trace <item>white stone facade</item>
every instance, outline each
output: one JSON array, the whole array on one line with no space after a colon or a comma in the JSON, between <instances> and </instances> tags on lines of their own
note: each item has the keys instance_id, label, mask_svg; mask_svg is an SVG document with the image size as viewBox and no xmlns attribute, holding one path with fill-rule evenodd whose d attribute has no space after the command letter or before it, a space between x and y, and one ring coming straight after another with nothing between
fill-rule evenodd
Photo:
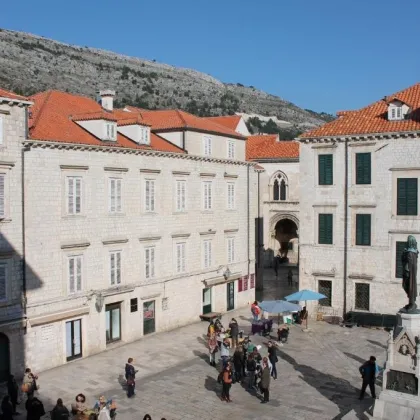
<instances>
[{"instance_id":1,"label":"white stone facade","mask_svg":"<svg viewBox=\"0 0 420 420\"><path fill-rule=\"evenodd\" d=\"M418 163L420 159L420 140L416 135L402 136L397 135L391 136L370 136L370 138L348 139L347 156L345 139L328 139L323 142L312 140L302 140L300 148L300 272L299 277L300 289L318 290L320 281L331 282L332 289L331 306L323 309L339 315L349 311L363 311L375 313L395 313L406 303L407 299L401 285L401 279L396 277L396 264L399 258L396 254L396 241L406 241L408 233L420 238L420 216L397 216L397 178L420 178L420 168ZM357 153L371 153L371 183L367 185L356 184L355 176L355 159ZM333 185L318 185L318 154L333 154ZM329 245L318 244L318 215L323 213L333 214L333 243ZM356 218L357 214L371 214L371 233L369 246L356 245ZM358 284L366 284L369 288L369 305L363 309L357 307L355 290ZM347 228L347 272L345 275L345 232ZM345 188L346 183L348 190L347 217L346 223ZM346 178L346 166L349 172Z\"/></svg>"},{"instance_id":2,"label":"white stone facade","mask_svg":"<svg viewBox=\"0 0 420 420\"><path fill-rule=\"evenodd\" d=\"M22 273L24 264L23 255L22 206L22 184L21 180L22 168L21 154L22 150L22 145L26 135L26 109L22 101L12 100L0 101L0 172L1 181L0 196L1 205L0 224L0 336L2 351L9 351L11 360L0 360L0 369L2 376L6 369L17 371L21 370L24 362L24 332L23 328L24 322L24 311L25 305Z\"/></svg>"},{"instance_id":3,"label":"white stone facade","mask_svg":"<svg viewBox=\"0 0 420 420\"><path fill-rule=\"evenodd\" d=\"M289 219L296 223L299 230L299 163L298 159L273 159L270 161L259 162L259 165L264 168L264 171L259 173L259 196L260 214L263 218L264 248L264 265L271 266L273 257L278 253L280 246L278 239L276 237L276 226L278 222L285 219ZM274 179L279 176L286 181L286 190L285 199L275 199L273 192L274 184ZM292 244L288 254L290 264L298 264L299 244L298 238L295 238L290 241Z\"/></svg>"},{"instance_id":4,"label":"white stone facade","mask_svg":"<svg viewBox=\"0 0 420 420\"><path fill-rule=\"evenodd\" d=\"M41 142L31 142L30 151L25 153L26 256L30 269L27 273L28 299L27 363L37 371L66 363L66 322L81 318L81 348L83 357L102 351L111 345L106 343L106 306L115 303L120 305L121 344L143 337L143 303L154 301L155 331L165 331L196 321L203 310L203 290L208 284L211 289L212 311L227 312L227 282L234 281L234 308L248 305L254 298L254 289L250 287L255 265L254 222L256 215L256 174L252 165L241 162L163 153L115 151L98 147L65 147ZM67 177L81 178L81 212L75 215L67 214ZM81 258L81 289L71 294L69 289L69 257ZM121 212L109 213L110 178L121 179ZM120 252L121 284L111 285L110 254L113 250ZM177 212L176 181L186 182L186 210ZM154 248L154 276L148 279L145 269L146 247ZM146 180L154 180L154 204L152 209L146 209ZM212 209L204 210L203 183L212 183ZM185 272L177 273L177 243L184 243ZM234 209L228 209L227 196L228 184L235 184ZM204 243L207 239L211 241L211 261L205 269ZM240 291L236 279L249 276L247 291ZM228 262L228 238L234 238L233 262ZM231 274L227 281L223 277L227 267ZM133 299L137 299L137 311L132 312ZM235 140L240 143L239 150L244 140Z\"/></svg>"}]
</instances>

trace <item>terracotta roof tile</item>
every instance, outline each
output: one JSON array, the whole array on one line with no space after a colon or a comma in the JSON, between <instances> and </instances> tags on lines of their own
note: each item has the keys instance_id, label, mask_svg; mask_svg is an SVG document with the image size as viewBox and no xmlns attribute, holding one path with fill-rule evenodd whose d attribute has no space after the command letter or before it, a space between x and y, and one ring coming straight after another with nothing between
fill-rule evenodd
<instances>
[{"instance_id":1,"label":"terracotta roof tile","mask_svg":"<svg viewBox=\"0 0 420 420\"><path fill-rule=\"evenodd\" d=\"M26 97L19 95L16 94L10 91L5 90L0 88L0 97L7 98L11 99L16 100L28 101L29 99Z\"/></svg>"},{"instance_id":2,"label":"terracotta roof tile","mask_svg":"<svg viewBox=\"0 0 420 420\"><path fill-rule=\"evenodd\" d=\"M133 113L137 111L145 122L151 125L153 131L157 132L166 130L189 129L205 132L219 134L225 136L244 139L245 141L245 137L239 134L233 129L227 127L216 123L208 118L201 118L187 112L180 110L146 110L129 106L125 108Z\"/></svg>"},{"instance_id":3,"label":"terracotta roof tile","mask_svg":"<svg viewBox=\"0 0 420 420\"><path fill-rule=\"evenodd\" d=\"M338 113L339 118L320 127L307 132L301 135L301 138L323 137L382 133L386 133L414 131L420 131L420 82L406 89L389 96L386 100L380 100L370 105L359 110L351 111L342 111ZM389 100L396 99L408 105L411 109L411 113L403 121L389 121L387 118L387 111Z\"/></svg>"},{"instance_id":4,"label":"terracotta roof tile","mask_svg":"<svg viewBox=\"0 0 420 420\"><path fill-rule=\"evenodd\" d=\"M246 159L249 160L268 159L283 158L299 158L299 143L292 141L278 141L278 135L255 135L248 137L246 149Z\"/></svg>"},{"instance_id":5,"label":"terracotta roof tile","mask_svg":"<svg viewBox=\"0 0 420 420\"><path fill-rule=\"evenodd\" d=\"M140 145L136 143L119 133L118 132L116 142L105 142L90 133L72 120L72 116L79 115L95 115L100 116L106 113L112 115L117 122L126 120L120 119L120 115L118 111L107 112L103 110L99 104L90 98L54 90L37 94L29 98L35 103L30 109L29 127L31 139L70 143L93 145L111 147L124 147L134 149L144 149L164 151L178 153L186 153L183 150L157 135L152 132L150 145ZM133 119L133 116L126 116Z\"/></svg>"},{"instance_id":6,"label":"terracotta roof tile","mask_svg":"<svg viewBox=\"0 0 420 420\"><path fill-rule=\"evenodd\" d=\"M211 121L220 125L222 125L232 130L236 131L236 129L241 119L241 116L236 115L233 115L229 116L225 116L207 117L205 118Z\"/></svg>"}]
</instances>

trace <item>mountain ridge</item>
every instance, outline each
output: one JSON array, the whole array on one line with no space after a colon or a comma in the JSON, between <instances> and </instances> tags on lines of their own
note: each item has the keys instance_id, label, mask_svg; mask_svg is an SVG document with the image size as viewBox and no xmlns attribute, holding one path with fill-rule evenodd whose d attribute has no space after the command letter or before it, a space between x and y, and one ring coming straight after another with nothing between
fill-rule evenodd
<instances>
[{"instance_id":1,"label":"mountain ridge","mask_svg":"<svg viewBox=\"0 0 420 420\"><path fill-rule=\"evenodd\" d=\"M295 132L301 132L320 125L334 118L328 114L303 109L282 98L257 89L252 86L247 87L241 84L225 83L208 74L192 69L176 66L96 48L82 47L23 32L0 29L0 86L25 95L49 89L56 89L94 97L98 90L110 88L117 92L116 106L132 105L152 109L179 108L200 116L229 115L236 113L255 114L288 122Z\"/></svg>"}]
</instances>

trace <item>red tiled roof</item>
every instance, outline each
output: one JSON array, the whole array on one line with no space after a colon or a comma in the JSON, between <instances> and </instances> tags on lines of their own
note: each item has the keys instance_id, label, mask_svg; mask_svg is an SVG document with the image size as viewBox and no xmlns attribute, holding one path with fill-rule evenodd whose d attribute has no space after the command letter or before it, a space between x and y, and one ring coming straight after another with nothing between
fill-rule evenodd
<instances>
[{"instance_id":1,"label":"red tiled roof","mask_svg":"<svg viewBox=\"0 0 420 420\"><path fill-rule=\"evenodd\" d=\"M153 133L151 135L151 145L139 145L118 132L116 142L105 142L95 136L80 126L72 120L72 116L79 115L89 115L94 113L98 115L105 113L112 115L115 120L120 121L119 112L108 112L103 110L100 104L89 98L59 91L52 90L36 94L30 98L35 103L30 109L30 115L29 126L31 139L70 143L82 144L111 147L124 147L134 149L142 149L155 150L178 153L185 153L183 150L157 135ZM126 116L130 118L134 118L131 114Z\"/></svg>"},{"instance_id":2,"label":"red tiled roof","mask_svg":"<svg viewBox=\"0 0 420 420\"><path fill-rule=\"evenodd\" d=\"M245 139L245 137L239 134L233 129L227 128L227 127L216 123L207 118L201 118L187 112L179 110L146 110L129 106L125 107L132 113L138 111L145 122L151 125L153 131L178 130L190 129L198 131L213 133L231 137Z\"/></svg>"},{"instance_id":3,"label":"red tiled roof","mask_svg":"<svg viewBox=\"0 0 420 420\"><path fill-rule=\"evenodd\" d=\"M7 98L11 99L16 100L28 101L29 99L28 98L14 93L0 88L0 97Z\"/></svg>"},{"instance_id":4,"label":"red tiled roof","mask_svg":"<svg viewBox=\"0 0 420 420\"><path fill-rule=\"evenodd\" d=\"M412 131L420 131L420 82L410 87L395 94L391 95L386 99L380 100L360 110L339 112L339 118L320 127L307 132L301 135L301 138L324 137L350 135L357 135L381 133L392 133ZM387 116L388 102L396 99L406 104L411 108L411 112L404 121L388 121Z\"/></svg>"},{"instance_id":5,"label":"red tiled roof","mask_svg":"<svg viewBox=\"0 0 420 420\"><path fill-rule=\"evenodd\" d=\"M299 158L299 143L292 141L278 141L277 135L255 135L248 137L246 148L246 159L249 160L267 159L284 158Z\"/></svg>"},{"instance_id":6,"label":"red tiled roof","mask_svg":"<svg viewBox=\"0 0 420 420\"><path fill-rule=\"evenodd\" d=\"M229 116L225 116L207 117L205 118L220 125L222 125L232 130L236 131L236 129L241 119L241 116L236 115L233 115Z\"/></svg>"},{"instance_id":7,"label":"red tiled roof","mask_svg":"<svg viewBox=\"0 0 420 420\"><path fill-rule=\"evenodd\" d=\"M84 113L71 115L71 118L75 121L79 121L96 120L101 119L111 121L117 121L117 117L112 114L114 113L103 110L100 110L102 111Z\"/></svg>"}]
</instances>

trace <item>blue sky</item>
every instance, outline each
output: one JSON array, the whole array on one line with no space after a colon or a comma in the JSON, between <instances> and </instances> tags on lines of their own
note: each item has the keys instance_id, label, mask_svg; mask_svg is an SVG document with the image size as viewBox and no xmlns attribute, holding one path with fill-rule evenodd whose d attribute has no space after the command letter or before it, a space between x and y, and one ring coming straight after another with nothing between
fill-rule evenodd
<instances>
[{"instance_id":1,"label":"blue sky","mask_svg":"<svg viewBox=\"0 0 420 420\"><path fill-rule=\"evenodd\" d=\"M67 2L52 0L22 0L1 4L0 27L29 32L77 45L95 47L203 71L223 81L251 85L284 98L304 108L334 113L338 110L358 108L420 81L420 1L416 0L261 0L156 0L152 1L136 0L74 0Z\"/></svg>"}]
</instances>

